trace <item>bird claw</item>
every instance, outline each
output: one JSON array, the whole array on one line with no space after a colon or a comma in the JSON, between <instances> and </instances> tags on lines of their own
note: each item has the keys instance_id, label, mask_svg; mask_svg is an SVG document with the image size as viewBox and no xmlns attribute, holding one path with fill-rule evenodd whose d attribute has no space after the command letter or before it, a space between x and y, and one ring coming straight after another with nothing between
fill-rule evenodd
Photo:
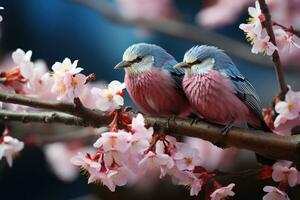
<instances>
[{"instance_id":1,"label":"bird claw","mask_svg":"<svg viewBox=\"0 0 300 200\"><path fill-rule=\"evenodd\" d=\"M224 142L225 137L229 134L229 132L233 126L235 121L236 120L232 117L228 124L224 127L222 128L220 132L221 132L221 136L214 142L212 143L215 145L221 148L226 148L226 144Z\"/></svg>"}]
</instances>

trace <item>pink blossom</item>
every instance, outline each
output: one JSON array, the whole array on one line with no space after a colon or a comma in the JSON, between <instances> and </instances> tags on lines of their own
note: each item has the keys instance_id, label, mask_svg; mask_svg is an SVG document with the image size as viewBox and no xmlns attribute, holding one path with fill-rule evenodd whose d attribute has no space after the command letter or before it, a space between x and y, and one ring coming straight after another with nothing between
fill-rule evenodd
<instances>
[{"instance_id":1,"label":"pink blossom","mask_svg":"<svg viewBox=\"0 0 300 200\"><path fill-rule=\"evenodd\" d=\"M284 122L280 122L278 126L273 130L273 132L279 135L288 136L292 134L292 132L291 134L293 128L299 125L300 125L300 116L296 118L291 120L287 120Z\"/></svg>"},{"instance_id":2,"label":"pink blossom","mask_svg":"<svg viewBox=\"0 0 300 200\"><path fill-rule=\"evenodd\" d=\"M78 152L77 155L71 158L71 163L77 166L79 166L83 168L89 172L94 169L99 170L100 170L101 166L100 163L93 160L87 155L84 154L80 152Z\"/></svg>"},{"instance_id":3,"label":"pink blossom","mask_svg":"<svg viewBox=\"0 0 300 200\"><path fill-rule=\"evenodd\" d=\"M274 32L276 38L276 42L279 49L283 51L289 51L291 48L291 46L295 46L296 48L300 48L300 46L294 41L293 37L294 35L283 30L284 29L279 28L277 29L275 29Z\"/></svg>"},{"instance_id":4,"label":"pink blossom","mask_svg":"<svg viewBox=\"0 0 300 200\"><path fill-rule=\"evenodd\" d=\"M217 189L210 195L211 199L212 200L221 200L229 196L234 196L235 194L232 190L235 185L236 184L232 183L227 186L223 187L222 187L218 189Z\"/></svg>"},{"instance_id":5,"label":"pink blossom","mask_svg":"<svg viewBox=\"0 0 300 200\"><path fill-rule=\"evenodd\" d=\"M196 149L192 148L189 146L185 144L181 144L178 149L178 151L174 154L173 158L175 161L176 167L180 170L193 170L195 166L199 165L200 163L199 151Z\"/></svg>"},{"instance_id":6,"label":"pink blossom","mask_svg":"<svg viewBox=\"0 0 300 200\"><path fill-rule=\"evenodd\" d=\"M107 170L101 170L101 164L99 163L99 159L100 161L102 157L100 155L100 158L96 160L92 160L88 155L85 155L80 152L78 154L71 159L71 163L77 166L81 166L80 167L88 172L90 176L89 175L88 183L98 182L98 181L109 188L111 191L115 191L115 185L109 177L108 179L108 175Z\"/></svg>"},{"instance_id":7,"label":"pink blossom","mask_svg":"<svg viewBox=\"0 0 300 200\"><path fill-rule=\"evenodd\" d=\"M152 138L153 132L153 128L151 127L147 129L145 126L144 118L142 114L138 114L135 118L132 119L132 128L133 134L131 140L131 151L136 153L141 154L150 146L150 143Z\"/></svg>"},{"instance_id":8,"label":"pink blossom","mask_svg":"<svg viewBox=\"0 0 300 200\"><path fill-rule=\"evenodd\" d=\"M0 144L0 160L4 157L5 157L7 162L10 167L12 167L13 161L13 157L24 148L24 143L10 136L2 136Z\"/></svg>"},{"instance_id":9,"label":"pink blossom","mask_svg":"<svg viewBox=\"0 0 300 200\"><path fill-rule=\"evenodd\" d=\"M109 171L107 177L107 178L111 180L114 185L119 186L123 186L127 184L128 180L131 176L133 176L132 172L126 167L121 167L116 169L110 170Z\"/></svg>"},{"instance_id":10,"label":"pink blossom","mask_svg":"<svg viewBox=\"0 0 300 200\"><path fill-rule=\"evenodd\" d=\"M299 117L300 107L300 92L294 92L289 86L289 89L285 97L285 101L281 101L276 104L275 107L275 111L279 114L276 118L274 122L274 124L275 128L284 123L288 120L292 120L297 118Z\"/></svg>"},{"instance_id":11,"label":"pink blossom","mask_svg":"<svg viewBox=\"0 0 300 200\"><path fill-rule=\"evenodd\" d=\"M131 134L127 132L123 131L120 131L116 132L106 132L100 135L102 136L94 143L94 147L97 148L103 148L103 149L105 152L110 151L116 151L123 152L127 151L130 146L130 144Z\"/></svg>"},{"instance_id":12,"label":"pink blossom","mask_svg":"<svg viewBox=\"0 0 300 200\"><path fill-rule=\"evenodd\" d=\"M55 76L54 79L54 84L52 88L51 92L57 95L57 100L63 100L72 101L74 98L79 96L80 92L86 81L86 76L82 74L77 74L73 75L69 73L67 73L63 76Z\"/></svg>"},{"instance_id":13,"label":"pink blossom","mask_svg":"<svg viewBox=\"0 0 300 200\"><path fill-rule=\"evenodd\" d=\"M31 61L32 51L30 50L25 53L22 49L18 49L12 53L12 58L15 64L19 65L21 69L25 69L26 67L31 68L33 67L33 63ZM24 74L26 74L25 72Z\"/></svg>"},{"instance_id":14,"label":"pink blossom","mask_svg":"<svg viewBox=\"0 0 300 200\"><path fill-rule=\"evenodd\" d=\"M255 3L255 8L253 7L249 7L248 10L250 16L249 23L247 24L241 24L239 28L243 30L247 33L247 37L252 41L253 40L255 40L255 38L261 38L262 30L263 30L261 22L262 21L264 20L264 17L262 13L261 12L260 6L257 0Z\"/></svg>"},{"instance_id":15,"label":"pink blossom","mask_svg":"<svg viewBox=\"0 0 300 200\"><path fill-rule=\"evenodd\" d=\"M95 95L98 95L98 100L96 103L96 107L101 110L104 111L113 111L113 110L118 108L124 104L124 100L122 96L123 92L123 89L125 89L125 84L118 81L112 81L108 86L108 88L106 89L92 88L91 92Z\"/></svg>"},{"instance_id":16,"label":"pink blossom","mask_svg":"<svg viewBox=\"0 0 300 200\"><path fill-rule=\"evenodd\" d=\"M274 51L279 49L270 41L269 42L270 38L268 35L263 38L260 38L254 39L253 48L252 46L251 52L255 54L261 53L265 53L267 55L273 55Z\"/></svg>"},{"instance_id":17,"label":"pink blossom","mask_svg":"<svg viewBox=\"0 0 300 200\"><path fill-rule=\"evenodd\" d=\"M289 199L288 195L284 192L275 187L271 186L265 186L263 189L263 190L268 193L263 197L263 200L289 200Z\"/></svg>"},{"instance_id":18,"label":"pink blossom","mask_svg":"<svg viewBox=\"0 0 300 200\"><path fill-rule=\"evenodd\" d=\"M194 173L187 171L180 171L176 170L175 173L173 170L172 175L172 180L174 184L187 186L188 187L190 188L190 195L193 196L197 196L198 194L201 190L203 185L203 180L197 177L196 177Z\"/></svg>"},{"instance_id":19,"label":"pink blossom","mask_svg":"<svg viewBox=\"0 0 300 200\"><path fill-rule=\"evenodd\" d=\"M155 152L151 151L149 151L139 163L139 166L144 169L153 169L160 168L161 172L161 177L162 177L166 174L168 169L170 169L174 166L174 162L173 160L168 154L164 153L164 144L160 141L158 141L156 145L156 150Z\"/></svg>"},{"instance_id":20,"label":"pink blossom","mask_svg":"<svg viewBox=\"0 0 300 200\"><path fill-rule=\"evenodd\" d=\"M288 181L288 184L292 187L296 185L297 184L297 180L298 172L296 168L295 167L291 167L292 163L293 162L287 161L279 161L275 163L272 168L273 168L272 176L273 180L277 182Z\"/></svg>"},{"instance_id":21,"label":"pink blossom","mask_svg":"<svg viewBox=\"0 0 300 200\"><path fill-rule=\"evenodd\" d=\"M65 58L62 63L58 62L55 63L52 67L52 69L55 75L62 76L63 76L67 73L74 75L80 73L83 69L84 68L77 67L78 61L79 60L76 60L72 63L70 59L69 58Z\"/></svg>"}]
</instances>

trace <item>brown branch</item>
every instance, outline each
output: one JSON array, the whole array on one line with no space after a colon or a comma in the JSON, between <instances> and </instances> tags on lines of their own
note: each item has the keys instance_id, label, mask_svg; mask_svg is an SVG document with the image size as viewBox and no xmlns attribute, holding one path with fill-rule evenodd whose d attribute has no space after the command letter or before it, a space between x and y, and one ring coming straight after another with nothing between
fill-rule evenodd
<instances>
[{"instance_id":1,"label":"brown branch","mask_svg":"<svg viewBox=\"0 0 300 200\"><path fill-rule=\"evenodd\" d=\"M293 161L297 164L300 164L300 135L288 136L281 136L257 130L236 128L232 128L226 137L222 137L221 132L222 126L212 124L202 121L194 123L192 119L171 118L156 117L144 115L147 126L153 126L164 129L166 134L187 136L199 138L213 142L218 141L228 146L232 146L243 149L247 149L275 159L289 160ZM31 119L36 122L52 123L56 122L60 123L64 123L64 120L69 120L66 124L71 125L84 126L88 125L92 127L97 127L106 126L110 123L112 119L110 115L94 110L87 108L83 106L77 110L75 105L70 103L64 103L56 101L39 100L39 99L17 95L7 94L0 92L0 101L8 103L12 103L29 106L35 108L40 108L51 109L51 110L70 113L78 116L62 115L57 114L48 116L48 120L45 120L43 114L36 116L31 113L17 113L5 111L0 112L0 120L3 121L8 120L13 121L30 122ZM128 112L132 116L136 115L132 112ZM90 117L85 113L92 113ZM26 117L30 114L32 118ZM65 104L66 108L61 107Z\"/></svg>"},{"instance_id":2,"label":"brown branch","mask_svg":"<svg viewBox=\"0 0 300 200\"><path fill-rule=\"evenodd\" d=\"M188 40L200 43L208 44L220 47L230 54L246 61L253 64L258 65L267 66L271 67L273 64L262 56L258 56L253 54L249 51L250 47L247 45L238 41L220 34L207 30L201 29L197 26L183 22L171 19L161 18L153 20L140 18L136 19L132 18L127 18L114 9L105 2L105 0L70 0L71 2L75 2L92 9L96 11L99 15L103 16L109 20L116 23L123 25L132 26L141 26L153 31L173 37L181 39Z\"/></svg>"},{"instance_id":3,"label":"brown branch","mask_svg":"<svg viewBox=\"0 0 300 200\"><path fill-rule=\"evenodd\" d=\"M92 123L92 121L84 120L82 118L63 113L55 112L17 112L5 110L0 110L0 121L7 122L12 121L16 121L24 123L30 123L34 122L43 123L59 123L67 125L72 125L77 126L88 127L90 126L97 127L101 124L97 123L97 124Z\"/></svg>"},{"instance_id":4,"label":"brown branch","mask_svg":"<svg viewBox=\"0 0 300 200\"><path fill-rule=\"evenodd\" d=\"M272 56L272 60L275 66L275 69L279 85L280 91L280 95L278 96L282 99L284 99L284 95L285 95L288 89L287 86L284 76L283 67L281 63L281 62L278 50L275 50ZM258 0L260 5L261 10L265 17L265 19L262 23L264 27L265 27L267 32L270 37L270 41L276 46L276 41L275 36L273 31L271 15L270 14L269 9L265 1L266 0Z\"/></svg>"},{"instance_id":5,"label":"brown branch","mask_svg":"<svg viewBox=\"0 0 300 200\"><path fill-rule=\"evenodd\" d=\"M56 101L43 100L20 95L0 92L0 101L2 102L15 104L32 107L33 108L37 108L50 110L62 112L77 116L78 117L85 119L89 119L90 123L97 124L106 124L110 122L108 121L99 121L102 119L98 117L106 114L102 112L101 111L89 109L85 107L82 105L80 105L81 103L79 99L75 98L75 103L71 103Z\"/></svg>"}]
</instances>

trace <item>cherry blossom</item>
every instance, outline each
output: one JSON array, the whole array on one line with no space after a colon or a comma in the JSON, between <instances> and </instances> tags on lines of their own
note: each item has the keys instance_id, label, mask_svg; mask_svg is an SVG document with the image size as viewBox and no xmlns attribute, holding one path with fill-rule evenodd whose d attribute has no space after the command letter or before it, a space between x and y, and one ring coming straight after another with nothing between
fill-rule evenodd
<instances>
[{"instance_id":1,"label":"cherry blossom","mask_svg":"<svg viewBox=\"0 0 300 200\"><path fill-rule=\"evenodd\" d=\"M193 196L197 196L200 191L201 191L203 184L203 180L197 177L194 173L187 171L180 171L176 170L175 173L173 169L172 179L173 183L178 185L182 185L186 186L190 188L190 195Z\"/></svg>"},{"instance_id":2,"label":"cherry blossom","mask_svg":"<svg viewBox=\"0 0 300 200\"><path fill-rule=\"evenodd\" d=\"M129 142L131 138L131 134L127 132L123 131L120 131L116 132L106 132L100 135L102 136L94 143L94 147L97 148L103 148L103 149L105 152L110 151L116 151L123 152L127 151L130 146L130 144Z\"/></svg>"},{"instance_id":3,"label":"cherry blossom","mask_svg":"<svg viewBox=\"0 0 300 200\"><path fill-rule=\"evenodd\" d=\"M256 54L261 53L265 53L267 55L273 55L274 51L279 49L270 41L269 42L270 38L268 35L263 38L259 39L255 39L253 42L253 46L251 50L252 53Z\"/></svg>"},{"instance_id":4,"label":"cherry blossom","mask_svg":"<svg viewBox=\"0 0 300 200\"><path fill-rule=\"evenodd\" d=\"M280 124L284 123L288 120L292 120L297 118L299 117L300 107L300 92L294 92L289 86L289 89L285 97L285 101L281 101L276 104L275 107L275 111L279 114L276 118L274 122L274 124L275 128L279 126Z\"/></svg>"},{"instance_id":5,"label":"cherry blossom","mask_svg":"<svg viewBox=\"0 0 300 200\"><path fill-rule=\"evenodd\" d=\"M135 118L132 119L132 128L133 134L131 140L131 151L136 153L141 154L150 146L150 143L152 138L153 132L153 128L151 127L147 129L145 126L144 118L142 114L138 114Z\"/></svg>"},{"instance_id":6,"label":"cherry blossom","mask_svg":"<svg viewBox=\"0 0 300 200\"><path fill-rule=\"evenodd\" d=\"M26 70L27 66L29 68L31 68L33 67L33 63L31 61L32 51L30 50L25 53L22 49L18 49L12 53L12 58L15 64L19 65L21 69ZM24 74L26 74L25 72Z\"/></svg>"},{"instance_id":7,"label":"cherry blossom","mask_svg":"<svg viewBox=\"0 0 300 200\"><path fill-rule=\"evenodd\" d=\"M62 76L57 77L56 75L55 79L54 84L51 90L51 92L57 95L57 100L67 100L71 101L75 98L73 97L78 97L80 93L82 88L84 85L86 81L86 76L82 74L77 74L73 75L69 74L66 74L66 75L62 77Z\"/></svg>"},{"instance_id":8,"label":"cherry blossom","mask_svg":"<svg viewBox=\"0 0 300 200\"><path fill-rule=\"evenodd\" d=\"M263 197L263 200L289 200L289 198L287 194L283 191L280 190L275 187L271 186L265 186L263 189L263 190L268 193Z\"/></svg>"},{"instance_id":9,"label":"cherry blossom","mask_svg":"<svg viewBox=\"0 0 300 200\"><path fill-rule=\"evenodd\" d=\"M292 163L293 162L287 161L277 161L273 166L273 168L272 179L277 182L287 181L290 186L292 187L296 185L297 184L297 180L298 172L296 168L295 167L291 167Z\"/></svg>"},{"instance_id":10,"label":"cherry blossom","mask_svg":"<svg viewBox=\"0 0 300 200\"><path fill-rule=\"evenodd\" d=\"M211 200L221 200L229 196L234 196L235 193L232 190L235 185L235 184L232 183L227 186L216 189L210 196L211 198Z\"/></svg>"},{"instance_id":11,"label":"cherry blossom","mask_svg":"<svg viewBox=\"0 0 300 200\"><path fill-rule=\"evenodd\" d=\"M112 111L118 108L124 104L123 93L123 89L125 89L125 84L118 81L112 81L108 86L108 88L106 89L92 88L91 92L95 95L98 95L98 99L96 103L96 107L101 110L104 111Z\"/></svg>"},{"instance_id":12,"label":"cherry blossom","mask_svg":"<svg viewBox=\"0 0 300 200\"><path fill-rule=\"evenodd\" d=\"M69 58L65 58L62 63L58 62L55 63L52 67L52 69L55 75L62 75L62 76L66 74L67 73L71 73L69 74L74 75L80 73L83 69L84 68L77 67L78 61L79 60L76 60L72 63L70 59Z\"/></svg>"},{"instance_id":13,"label":"cherry blossom","mask_svg":"<svg viewBox=\"0 0 300 200\"><path fill-rule=\"evenodd\" d=\"M174 166L174 162L173 160L168 154L164 153L164 145L162 141L158 141L156 144L156 148L155 152L151 151L149 151L139 163L139 166L144 169L153 169L160 168L161 172L161 177L162 177L166 174L168 169L170 169Z\"/></svg>"},{"instance_id":14,"label":"cherry blossom","mask_svg":"<svg viewBox=\"0 0 300 200\"><path fill-rule=\"evenodd\" d=\"M10 136L9 136L6 135L1 137L0 146L0 160L4 157L5 157L7 162L10 167L12 167L13 161L13 157L24 148L24 143Z\"/></svg>"},{"instance_id":15,"label":"cherry blossom","mask_svg":"<svg viewBox=\"0 0 300 200\"><path fill-rule=\"evenodd\" d=\"M200 163L199 153L197 149L192 148L185 144L180 144L182 145L177 145L179 146L178 150L179 151L174 154L173 158L178 169L181 170L193 170L195 166L199 165Z\"/></svg>"},{"instance_id":16,"label":"cherry blossom","mask_svg":"<svg viewBox=\"0 0 300 200\"><path fill-rule=\"evenodd\" d=\"M280 29L275 29L274 32L276 40L277 45L280 50L285 51L289 51L291 48L291 46L295 46L296 48L300 48L300 46L293 40L294 35L283 30L284 29L278 28Z\"/></svg>"},{"instance_id":17,"label":"cherry blossom","mask_svg":"<svg viewBox=\"0 0 300 200\"><path fill-rule=\"evenodd\" d=\"M249 38L251 42L257 38L261 38L262 30L263 30L261 22L264 21L264 16L261 12L260 6L257 0L255 3L255 8L253 7L249 7L248 10L250 16L248 24L241 24L239 28L245 31L247 34L248 40Z\"/></svg>"}]
</instances>

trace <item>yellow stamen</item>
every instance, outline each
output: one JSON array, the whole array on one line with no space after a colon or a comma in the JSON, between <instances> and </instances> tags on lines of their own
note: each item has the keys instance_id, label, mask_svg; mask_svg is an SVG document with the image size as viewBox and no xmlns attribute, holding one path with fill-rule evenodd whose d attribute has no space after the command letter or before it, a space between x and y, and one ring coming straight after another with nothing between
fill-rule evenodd
<instances>
[{"instance_id":1,"label":"yellow stamen","mask_svg":"<svg viewBox=\"0 0 300 200\"><path fill-rule=\"evenodd\" d=\"M71 84L74 88L78 85L78 81L74 78L71 79Z\"/></svg>"},{"instance_id":2,"label":"yellow stamen","mask_svg":"<svg viewBox=\"0 0 300 200\"><path fill-rule=\"evenodd\" d=\"M192 163L192 159L190 158L186 158L185 161L187 165L193 164Z\"/></svg>"},{"instance_id":3,"label":"yellow stamen","mask_svg":"<svg viewBox=\"0 0 300 200\"><path fill-rule=\"evenodd\" d=\"M288 103L288 108L290 112L293 108L294 106L292 103Z\"/></svg>"},{"instance_id":4,"label":"yellow stamen","mask_svg":"<svg viewBox=\"0 0 300 200\"><path fill-rule=\"evenodd\" d=\"M59 87L59 93L62 94L66 92L66 88L65 84L61 84Z\"/></svg>"},{"instance_id":5,"label":"yellow stamen","mask_svg":"<svg viewBox=\"0 0 300 200\"><path fill-rule=\"evenodd\" d=\"M107 95L107 99L110 101L114 100L113 99L113 94L112 93L108 93Z\"/></svg>"}]
</instances>

